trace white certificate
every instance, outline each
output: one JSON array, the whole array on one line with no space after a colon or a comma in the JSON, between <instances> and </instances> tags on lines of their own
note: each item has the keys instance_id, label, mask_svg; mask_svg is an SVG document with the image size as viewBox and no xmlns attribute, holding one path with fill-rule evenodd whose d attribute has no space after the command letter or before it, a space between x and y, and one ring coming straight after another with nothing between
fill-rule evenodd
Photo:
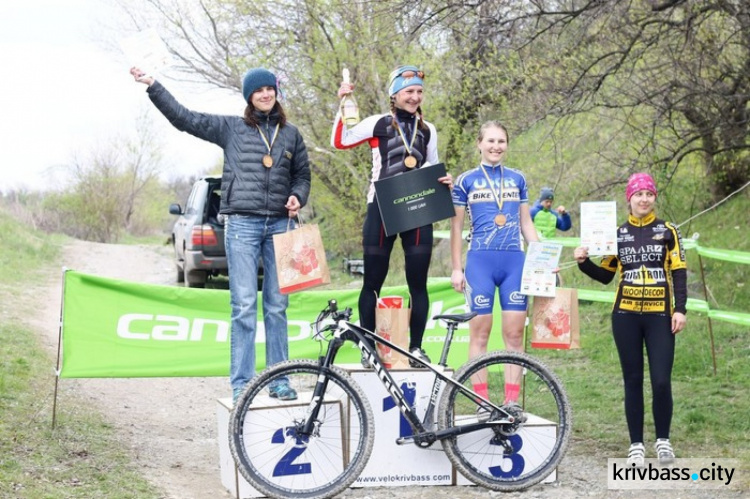
<instances>
[{"instance_id":1,"label":"white certificate","mask_svg":"<svg viewBox=\"0 0 750 499\"><path fill-rule=\"evenodd\" d=\"M153 74L166 67L172 64L171 56L164 42L153 28L149 28L133 35L120 40L120 45L130 65L138 67L147 74L153 76Z\"/></svg>"},{"instance_id":2,"label":"white certificate","mask_svg":"<svg viewBox=\"0 0 750 499\"><path fill-rule=\"evenodd\" d=\"M555 297L556 275L553 271L558 268L563 244L547 242L530 242L526 253L524 265L522 273L521 294L533 296Z\"/></svg>"},{"instance_id":3,"label":"white certificate","mask_svg":"<svg viewBox=\"0 0 750 499\"><path fill-rule=\"evenodd\" d=\"M606 202L581 202L581 246L588 248L589 255L598 255L600 256L616 254L617 248L617 224L616 201L608 201Z\"/></svg>"}]
</instances>

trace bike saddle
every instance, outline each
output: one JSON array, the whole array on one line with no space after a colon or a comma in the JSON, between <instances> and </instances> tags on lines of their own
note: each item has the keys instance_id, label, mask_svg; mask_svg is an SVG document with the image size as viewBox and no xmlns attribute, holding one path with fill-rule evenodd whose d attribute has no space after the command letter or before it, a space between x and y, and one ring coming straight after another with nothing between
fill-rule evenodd
<instances>
[{"instance_id":1,"label":"bike saddle","mask_svg":"<svg viewBox=\"0 0 750 499\"><path fill-rule=\"evenodd\" d=\"M457 314L453 314L437 315L433 317L433 320L438 320L440 319L453 322L462 323L467 321L471 319L478 314L475 312L468 312L470 313Z\"/></svg>"}]
</instances>

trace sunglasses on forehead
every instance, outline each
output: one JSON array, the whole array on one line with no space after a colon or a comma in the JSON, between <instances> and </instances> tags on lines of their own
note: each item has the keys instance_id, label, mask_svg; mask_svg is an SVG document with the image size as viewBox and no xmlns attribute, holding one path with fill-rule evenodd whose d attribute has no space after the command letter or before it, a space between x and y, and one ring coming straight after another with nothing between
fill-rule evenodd
<instances>
[{"instance_id":1,"label":"sunglasses on forehead","mask_svg":"<svg viewBox=\"0 0 750 499\"><path fill-rule=\"evenodd\" d=\"M418 70L419 71L410 70L406 70L397 75L406 78L412 78L416 76L420 78L420 79L424 79L425 73L424 75L424 71Z\"/></svg>"}]
</instances>

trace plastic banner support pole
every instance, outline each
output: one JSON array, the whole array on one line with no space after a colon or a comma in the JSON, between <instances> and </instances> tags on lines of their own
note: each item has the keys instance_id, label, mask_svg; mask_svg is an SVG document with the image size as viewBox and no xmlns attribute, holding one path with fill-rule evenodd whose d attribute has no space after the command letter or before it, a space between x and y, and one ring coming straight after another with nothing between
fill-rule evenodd
<instances>
[{"instance_id":1,"label":"plastic banner support pole","mask_svg":"<svg viewBox=\"0 0 750 499\"><path fill-rule=\"evenodd\" d=\"M58 344L57 359L55 375L55 382L53 398L52 418L51 427L53 430L56 425L56 411L58 390L61 368L62 333L65 288L65 275L68 269L63 266L62 273L62 282L61 301L59 321L58 326L59 330L58 335Z\"/></svg>"},{"instance_id":2,"label":"plastic banner support pole","mask_svg":"<svg viewBox=\"0 0 750 499\"><path fill-rule=\"evenodd\" d=\"M715 348L714 338L712 326L712 321L710 315L711 314L707 314L708 326L710 338L713 367L713 372L715 377L717 374L717 366ZM698 251L699 266L700 266L703 289L704 293L704 297L706 304L710 307L705 277L704 268L700 254Z\"/></svg>"}]
</instances>

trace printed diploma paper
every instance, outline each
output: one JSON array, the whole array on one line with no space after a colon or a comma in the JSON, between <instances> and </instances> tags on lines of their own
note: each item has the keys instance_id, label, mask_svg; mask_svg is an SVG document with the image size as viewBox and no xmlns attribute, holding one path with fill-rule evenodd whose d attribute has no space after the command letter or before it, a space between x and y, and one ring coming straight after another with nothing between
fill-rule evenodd
<instances>
[{"instance_id":1,"label":"printed diploma paper","mask_svg":"<svg viewBox=\"0 0 750 499\"><path fill-rule=\"evenodd\" d=\"M617 250L617 225L616 202L613 201L609 202L581 202L581 246L588 248L589 255L595 255L602 256L615 254Z\"/></svg>"},{"instance_id":2,"label":"printed diploma paper","mask_svg":"<svg viewBox=\"0 0 750 499\"><path fill-rule=\"evenodd\" d=\"M133 35L120 40L120 45L130 65L138 67L149 75L153 74L168 66L172 63L170 54L165 44L153 28L149 28Z\"/></svg>"},{"instance_id":3,"label":"printed diploma paper","mask_svg":"<svg viewBox=\"0 0 750 499\"><path fill-rule=\"evenodd\" d=\"M526 253L524 265L522 273L522 279L520 292L525 295L551 297L555 297L556 276L554 272L558 265L562 250L562 244L547 242L530 242Z\"/></svg>"}]
</instances>

